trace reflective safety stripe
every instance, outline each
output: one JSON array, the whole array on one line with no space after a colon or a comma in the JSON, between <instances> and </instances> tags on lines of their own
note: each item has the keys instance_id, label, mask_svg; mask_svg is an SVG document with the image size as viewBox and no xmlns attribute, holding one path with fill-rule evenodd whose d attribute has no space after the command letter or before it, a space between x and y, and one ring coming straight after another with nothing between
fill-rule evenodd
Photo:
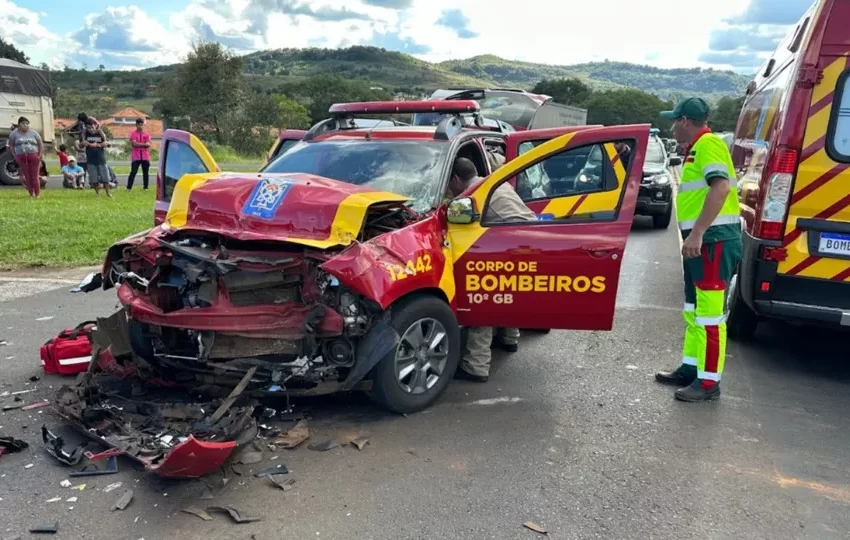
<instances>
[{"instance_id":1,"label":"reflective safety stripe","mask_svg":"<svg viewBox=\"0 0 850 540\"><path fill-rule=\"evenodd\" d=\"M683 365L697 366L697 362L698 362L697 358L688 356L683 356L682 363Z\"/></svg>"},{"instance_id":2,"label":"reflective safety stripe","mask_svg":"<svg viewBox=\"0 0 850 540\"><path fill-rule=\"evenodd\" d=\"M694 303L685 303L684 306L683 310L686 312L694 312L696 307Z\"/></svg>"},{"instance_id":3,"label":"reflective safety stripe","mask_svg":"<svg viewBox=\"0 0 850 540\"><path fill-rule=\"evenodd\" d=\"M699 326L717 326L724 323L726 320L726 315L714 317L697 316L695 319L696 324Z\"/></svg>"},{"instance_id":4,"label":"reflective safety stripe","mask_svg":"<svg viewBox=\"0 0 850 540\"><path fill-rule=\"evenodd\" d=\"M710 226L734 224L740 224L740 216L736 214L734 215L720 215L712 222ZM697 220L683 220L678 223L680 230L688 230L693 229Z\"/></svg>"},{"instance_id":5,"label":"reflective safety stripe","mask_svg":"<svg viewBox=\"0 0 850 540\"><path fill-rule=\"evenodd\" d=\"M722 164L715 163L703 166L703 177L708 178L714 173L723 173L724 177L729 177L729 171L727 166Z\"/></svg>"},{"instance_id":6,"label":"reflective safety stripe","mask_svg":"<svg viewBox=\"0 0 850 540\"><path fill-rule=\"evenodd\" d=\"M716 373L704 371L698 371L697 375L698 379L715 381L719 382L721 377L719 373Z\"/></svg>"},{"instance_id":7,"label":"reflective safety stripe","mask_svg":"<svg viewBox=\"0 0 850 540\"><path fill-rule=\"evenodd\" d=\"M708 182L704 179L697 179L691 181L685 182L680 185L678 189L678 193L685 193L702 189L708 189L710 186ZM737 190L737 182L733 179L729 179L730 190Z\"/></svg>"}]
</instances>

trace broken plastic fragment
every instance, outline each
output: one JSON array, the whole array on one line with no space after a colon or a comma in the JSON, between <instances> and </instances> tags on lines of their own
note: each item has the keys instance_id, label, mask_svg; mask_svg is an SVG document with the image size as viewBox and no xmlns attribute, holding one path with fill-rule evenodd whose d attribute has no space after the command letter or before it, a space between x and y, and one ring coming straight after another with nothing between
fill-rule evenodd
<instances>
[{"instance_id":1,"label":"broken plastic fragment","mask_svg":"<svg viewBox=\"0 0 850 540\"><path fill-rule=\"evenodd\" d=\"M24 466L25 469L29 469L35 466L31 463Z\"/></svg>"},{"instance_id":2,"label":"broken plastic fragment","mask_svg":"<svg viewBox=\"0 0 850 540\"><path fill-rule=\"evenodd\" d=\"M49 499L46 501L44 502L49 503L57 502L61 501L61 497L56 497Z\"/></svg>"},{"instance_id":3,"label":"broken plastic fragment","mask_svg":"<svg viewBox=\"0 0 850 540\"><path fill-rule=\"evenodd\" d=\"M80 484L76 486L73 486L71 489L82 491L86 488L87 484Z\"/></svg>"},{"instance_id":4,"label":"broken plastic fragment","mask_svg":"<svg viewBox=\"0 0 850 540\"><path fill-rule=\"evenodd\" d=\"M310 437L310 431L307 422L302 420L298 422L283 435L278 436L273 442L274 445L282 447L286 449L294 449Z\"/></svg>"},{"instance_id":5,"label":"broken plastic fragment","mask_svg":"<svg viewBox=\"0 0 850 540\"><path fill-rule=\"evenodd\" d=\"M272 484L284 491L289 491L294 488L295 479L285 478L281 475L273 474L269 475L269 479Z\"/></svg>"},{"instance_id":6,"label":"broken plastic fragment","mask_svg":"<svg viewBox=\"0 0 850 540\"><path fill-rule=\"evenodd\" d=\"M36 527L30 529L29 532L35 534L55 534L58 530L58 523L52 523L50 524L43 524Z\"/></svg>"},{"instance_id":7,"label":"broken plastic fragment","mask_svg":"<svg viewBox=\"0 0 850 540\"><path fill-rule=\"evenodd\" d=\"M315 451L327 451L334 448L338 447L340 445L339 442L333 439L331 439L326 441L309 445L308 448Z\"/></svg>"},{"instance_id":8,"label":"broken plastic fragment","mask_svg":"<svg viewBox=\"0 0 850 540\"><path fill-rule=\"evenodd\" d=\"M365 446L369 444L370 441L369 438L361 436L356 438L351 441L351 444L355 446L359 450L363 451L362 450Z\"/></svg>"},{"instance_id":9,"label":"broken plastic fragment","mask_svg":"<svg viewBox=\"0 0 850 540\"><path fill-rule=\"evenodd\" d=\"M122 482L116 482L109 485L103 489L103 493L108 493L122 486Z\"/></svg>"},{"instance_id":10,"label":"broken plastic fragment","mask_svg":"<svg viewBox=\"0 0 850 540\"><path fill-rule=\"evenodd\" d=\"M213 519L207 512L199 508L193 507L182 508L180 512L188 513L196 516L200 518L205 521L209 521Z\"/></svg>"},{"instance_id":11,"label":"broken plastic fragment","mask_svg":"<svg viewBox=\"0 0 850 540\"><path fill-rule=\"evenodd\" d=\"M548 535L548 531L544 528L536 523L528 521L523 524L523 526L531 530L544 535Z\"/></svg>"},{"instance_id":12,"label":"broken plastic fragment","mask_svg":"<svg viewBox=\"0 0 850 540\"><path fill-rule=\"evenodd\" d=\"M211 512L227 513L231 518L231 519L237 523L248 523L260 521L263 519L259 517L242 516L240 512L235 508L228 506L223 507L208 507L206 511Z\"/></svg>"},{"instance_id":13,"label":"broken plastic fragment","mask_svg":"<svg viewBox=\"0 0 850 540\"><path fill-rule=\"evenodd\" d=\"M205 487L198 498L200 500L210 500L214 498L212 491L209 487Z\"/></svg>"},{"instance_id":14,"label":"broken plastic fragment","mask_svg":"<svg viewBox=\"0 0 850 540\"><path fill-rule=\"evenodd\" d=\"M133 499L134 494L132 490L127 490L115 503L112 508L112 510L124 510L130 503Z\"/></svg>"},{"instance_id":15,"label":"broken plastic fragment","mask_svg":"<svg viewBox=\"0 0 850 540\"><path fill-rule=\"evenodd\" d=\"M253 476L257 477L262 477L272 475L277 475L288 474L288 468L283 464L279 464L268 468L262 471L258 472Z\"/></svg>"},{"instance_id":16,"label":"broken plastic fragment","mask_svg":"<svg viewBox=\"0 0 850 540\"><path fill-rule=\"evenodd\" d=\"M72 485L70 481L66 479L61 482L60 481L60 486L66 488L71 487L71 485Z\"/></svg>"},{"instance_id":17,"label":"broken plastic fragment","mask_svg":"<svg viewBox=\"0 0 850 540\"><path fill-rule=\"evenodd\" d=\"M246 446L237 451L235 458L235 462L238 463L248 465L257 463L263 460L263 456L262 449L257 447L253 442L252 444Z\"/></svg>"},{"instance_id":18,"label":"broken plastic fragment","mask_svg":"<svg viewBox=\"0 0 850 540\"><path fill-rule=\"evenodd\" d=\"M66 500L65 502L69 503L73 503L77 502L78 498L76 497L71 497L67 499Z\"/></svg>"}]
</instances>

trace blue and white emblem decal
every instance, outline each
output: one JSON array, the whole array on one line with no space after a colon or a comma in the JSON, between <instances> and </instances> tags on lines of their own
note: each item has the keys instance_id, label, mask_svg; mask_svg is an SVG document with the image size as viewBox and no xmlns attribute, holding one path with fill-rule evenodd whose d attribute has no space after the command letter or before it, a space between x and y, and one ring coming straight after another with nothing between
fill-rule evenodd
<instances>
[{"instance_id":1,"label":"blue and white emblem decal","mask_svg":"<svg viewBox=\"0 0 850 540\"><path fill-rule=\"evenodd\" d=\"M272 219L291 188L292 184L282 179L270 178L261 178L256 184L243 207L242 212L244 215L268 220Z\"/></svg>"}]
</instances>

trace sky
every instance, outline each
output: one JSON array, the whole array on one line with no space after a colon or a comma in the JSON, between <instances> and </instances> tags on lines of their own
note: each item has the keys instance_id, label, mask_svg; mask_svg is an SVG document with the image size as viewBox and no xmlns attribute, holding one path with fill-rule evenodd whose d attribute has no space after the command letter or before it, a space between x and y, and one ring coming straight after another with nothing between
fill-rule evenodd
<instances>
[{"instance_id":1,"label":"sky","mask_svg":"<svg viewBox=\"0 0 850 540\"><path fill-rule=\"evenodd\" d=\"M791 31L813 0L608 0L602 3L583 0L539 0L535 2L478 0L148 0L139 3L122 0L0 0L0 37L18 46L37 64L45 63L54 69L67 65L78 68L136 69L180 61L197 40L216 40L242 54L261 49L371 45L407 53L432 62L489 54L515 60L562 65L605 60L639 63L663 68L686 67L709 67L753 74L781 39Z\"/></svg>"}]
</instances>

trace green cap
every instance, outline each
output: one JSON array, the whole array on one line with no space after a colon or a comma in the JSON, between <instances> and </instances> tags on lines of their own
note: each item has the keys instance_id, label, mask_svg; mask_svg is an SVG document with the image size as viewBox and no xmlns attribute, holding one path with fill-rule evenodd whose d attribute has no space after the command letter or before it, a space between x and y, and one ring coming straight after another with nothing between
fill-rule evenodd
<instances>
[{"instance_id":1,"label":"green cap","mask_svg":"<svg viewBox=\"0 0 850 540\"><path fill-rule=\"evenodd\" d=\"M706 101L701 98L692 97L683 99L678 103L673 111L664 111L660 113L661 118L665 120L675 120L681 118L686 118L698 121L706 121L709 115L710 108Z\"/></svg>"}]
</instances>

